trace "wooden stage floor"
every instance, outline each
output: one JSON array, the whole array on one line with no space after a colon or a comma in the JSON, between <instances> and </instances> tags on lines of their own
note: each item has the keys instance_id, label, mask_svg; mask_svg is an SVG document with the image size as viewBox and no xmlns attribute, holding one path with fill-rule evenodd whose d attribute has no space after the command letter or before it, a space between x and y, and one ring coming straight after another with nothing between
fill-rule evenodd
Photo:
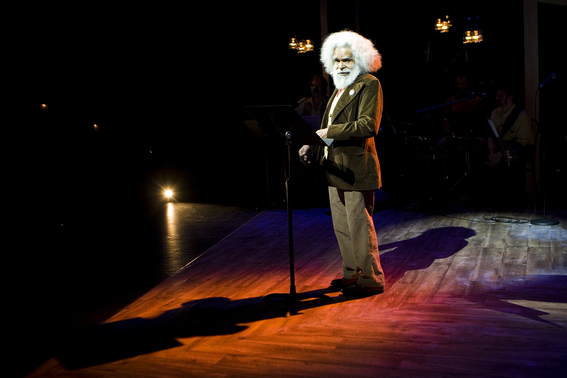
<instances>
[{"instance_id":1,"label":"wooden stage floor","mask_svg":"<svg viewBox=\"0 0 567 378\"><path fill-rule=\"evenodd\" d=\"M535 226L518 220L532 217L528 212L508 212L492 213L485 209L456 208L439 214L422 207L384 209L374 215L387 286L384 294L360 299L348 299L328 288L329 281L341 275L341 259L332 229L331 219L324 208L293 210L296 291L308 297L297 304L297 313L285 317L286 306L278 301L261 301L265 294L290 292L287 217L286 210L265 210L227 236L181 270L152 289L102 324L77 332L61 341L56 356L37 368L29 377L349 377L567 377L567 221L565 212L553 212L561 224L554 226ZM177 233L171 231L170 246L174 251Z\"/></svg>"}]
</instances>

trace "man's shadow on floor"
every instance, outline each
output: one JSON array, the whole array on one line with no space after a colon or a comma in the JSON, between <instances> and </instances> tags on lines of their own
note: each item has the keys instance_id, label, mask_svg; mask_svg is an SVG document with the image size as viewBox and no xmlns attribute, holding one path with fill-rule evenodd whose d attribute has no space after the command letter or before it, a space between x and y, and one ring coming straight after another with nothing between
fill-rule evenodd
<instances>
[{"instance_id":1,"label":"man's shadow on floor","mask_svg":"<svg viewBox=\"0 0 567 378\"><path fill-rule=\"evenodd\" d=\"M258 297L235 300L223 297L214 297L195 300L185 303L180 307L167 311L155 318L135 318L102 324L70 332L67 337L62 338L56 356L67 368L74 370L176 347L184 345L176 339L200 336L231 335L249 328L246 324L264 320L283 317L288 302ZM327 288L299 294L300 298L295 305L296 311L290 315L302 314L300 311L354 299L340 295L332 297L327 296L337 290Z\"/></svg>"},{"instance_id":2,"label":"man's shadow on floor","mask_svg":"<svg viewBox=\"0 0 567 378\"><path fill-rule=\"evenodd\" d=\"M449 257L456 253L468 245L467 239L476 235L475 231L471 229L463 227L443 227L427 230L417 237L401 241L380 245L380 257L387 283L390 286L397 282L409 271L420 270L428 268L435 260Z\"/></svg>"},{"instance_id":3,"label":"man's shadow on floor","mask_svg":"<svg viewBox=\"0 0 567 378\"><path fill-rule=\"evenodd\" d=\"M533 275L519 281L513 279L509 280L503 279L497 282L485 282L475 283L483 286L479 293L468 296L468 300L489 309L519 316L557 327L564 328L564 327L541 317L551 314L550 313L513 303L519 301L545 302L547 304L567 303L567 277L560 275ZM410 271L425 269L431 265L435 260L449 257L461 250L468 244L467 239L477 234L474 230L462 227L446 227L428 230L417 237L397 242L380 245L380 255L387 282L390 287L403 278L406 273Z\"/></svg>"},{"instance_id":4,"label":"man's shadow on floor","mask_svg":"<svg viewBox=\"0 0 567 378\"><path fill-rule=\"evenodd\" d=\"M181 307L167 311L155 318L136 318L97 325L88 329L76 330L62 340L56 356L68 369L78 369L176 347L184 345L176 339L200 336L229 335L238 333L248 328L247 324L258 321L282 317L282 305L287 306L287 301L262 300L266 297L256 297L237 300L221 297L200 299L185 303ZM380 246L387 251L381 259L389 285L395 283L409 270L423 269L429 266L436 259L448 257L468 245L466 239L475 235L475 231L461 227L447 227L429 230L415 238ZM329 288L299 294L302 299L296 302L297 315L304 310L356 299L339 295L331 297L327 295L337 291Z\"/></svg>"}]
</instances>

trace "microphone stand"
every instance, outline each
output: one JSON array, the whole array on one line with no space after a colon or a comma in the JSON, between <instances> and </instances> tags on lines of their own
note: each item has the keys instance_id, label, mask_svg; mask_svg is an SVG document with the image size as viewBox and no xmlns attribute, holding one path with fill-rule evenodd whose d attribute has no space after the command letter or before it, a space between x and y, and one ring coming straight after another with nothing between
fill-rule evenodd
<instances>
[{"instance_id":1,"label":"microphone stand","mask_svg":"<svg viewBox=\"0 0 567 378\"><path fill-rule=\"evenodd\" d=\"M457 60L461 55L461 54L465 53L465 60L468 64L468 56L466 44L465 44L462 50L457 54L449 65L443 72L445 75L451 67Z\"/></svg>"},{"instance_id":2,"label":"microphone stand","mask_svg":"<svg viewBox=\"0 0 567 378\"><path fill-rule=\"evenodd\" d=\"M285 198L287 214L290 288L289 293L274 293L263 296L262 300L266 302L283 302L286 307L285 317L297 314L297 304L305 299L318 298L325 301L330 299L323 294L311 296L305 293L297 293L295 283L295 279L292 212L290 187L291 165L291 146L312 145L317 145L321 146L325 144L302 118L295 112L291 106L255 106L246 108L252 115L264 129L268 133L272 135L278 135L280 140L285 146ZM273 298L280 299L274 301Z\"/></svg>"},{"instance_id":3,"label":"microphone stand","mask_svg":"<svg viewBox=\"0 0 567 378\"><path fill-rule=\"evenodd\" d=\"M475 92L470 92L470 96L457 100L433 106L415 111L415 115L416 114L428 111L442 107L462 102L471 100L476 98L477 97L482 97L480 98L486 97L485 94L479 94Z\"/></svg>"},{"instance_id":4,"label":"microphone stand","mask_svg":"<svg viewBox=\"0 0 567 378\"><path fill-rule=\"evenodd\" d=\"M541 172L543 176L542 179L542 185L543 207L543 218L531 219L530 223L534 225L545 226L550 226L559 224L559 221L552 219L546 219L546 177L547 175L545 171L546 165L546 142L545 133L541 131L541 124L538 128L538 132L540 133L542 152L542 157ZM536 90L536 99L539 92L538 92L549 79L555 79L555 74L552 74L549 78L544 81Z\"/></svg>"}]
</instances>

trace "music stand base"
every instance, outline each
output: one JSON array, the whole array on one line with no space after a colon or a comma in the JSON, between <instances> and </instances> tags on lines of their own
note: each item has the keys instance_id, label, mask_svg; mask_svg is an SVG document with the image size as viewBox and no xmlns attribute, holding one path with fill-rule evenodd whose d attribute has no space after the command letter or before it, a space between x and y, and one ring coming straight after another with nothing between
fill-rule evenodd
<instances>
[{"instance_id":1,"label":"music stand base","mask_svg":"<svg viewBox=\"0 0 567 378\"><path fill-rule=\"evenodd\" d=\"M534 225L545 226L550 226L559 224L559 221L551 219L541 218L537 219L533 219L529 222Z\"/></svg>"},{"instance_id":2,"label":"music stand base","mask_svg":"<svg viewBox=\"0 0 567 378\"><path fill-rule=\"evenodd\" d=\"M269 303L278 303L285 304L286 311L285 316L286 317L297 314L297 304L303 300L307 299L318 298L324 301L330 300L331 298L325 295L311 295L292 292L293 293L275 293L266 295L262 297L262 301Z\"/></svg>"}]
</instances>

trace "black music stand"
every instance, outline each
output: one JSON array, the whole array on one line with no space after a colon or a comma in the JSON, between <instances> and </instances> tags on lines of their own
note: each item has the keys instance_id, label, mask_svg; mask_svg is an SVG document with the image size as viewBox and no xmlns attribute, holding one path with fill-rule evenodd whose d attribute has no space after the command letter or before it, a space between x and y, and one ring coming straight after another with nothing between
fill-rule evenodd
<instances>
[{"instance_id":1,"label":"black music stand","mask_svg":"<svg viewBox=\"0 0 567 378\"><path fill-rule=\"evenodd\" d=\"M277 298L285 300L287 305L286 317L296 312L295 303L309 297L296 293L295 282L293 240L292 208L290 201L290 186L291 146L293 145L299 149L302 145L325 146L326 144L299 115L295 112L291 106L283 105L276 105L274 106L247 106L246 109L250 114L258 123L258 125L265 137L270 137L281 142L285 147L286 160L285 169L285 196L287 210L290 276L290 292L285 294L269 294L261 298L265 301L272 301L272 299Z\"/></svg>"}]
</instances>

